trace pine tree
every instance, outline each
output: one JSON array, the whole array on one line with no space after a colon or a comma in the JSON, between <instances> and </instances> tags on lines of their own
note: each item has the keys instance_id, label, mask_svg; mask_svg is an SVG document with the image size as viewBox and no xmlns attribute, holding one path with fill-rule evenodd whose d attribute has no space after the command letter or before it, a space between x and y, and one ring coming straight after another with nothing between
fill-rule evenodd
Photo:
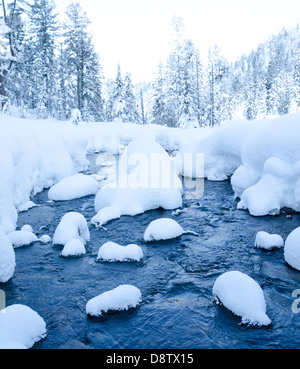
<instances>
[{"instance_id":1,"label":"pine tree","mask_svg":"<svg viewBox=\"0 0 300 369\"><path fill-rule=\"evenodd\" d=\"M167 125L169 121L167 114L167 107L166 84L167 82L164 73L163 66L160 62L158 69L157 75L152 85L151 109L151 119L152 123L162 125Z\"/></svg>"},{"instance_id":2,"label":"pine tree","mask_svg":"<svg viewBox=\"0 0 300 369\"><path fill-rule=\"evenodd\" d=\"M64 26L64 33L66 49L66 53L68 56L69 74L73 83L72 87L74 96L76 96L73 108L77 108L81 112L83 120L103 120L104 116L104 102L102 96L102 72L98 55L96 54L91 35L88 29L90 22L86 14L78 3L69 5L66 12L67 20Z\"/></svg>"},{"instance_id":3,"label":"pine tree","mask_svg":"<svg viewBox=\"0 0 300 369\"><path fill-rule=\"evenodd\" d=\"M19 43L22 38L22 34L20 24L20 17L21 9L20 4L25 1L18 0L8 3L4 0L2 0L2 10L3 14L0 18L0 106L3 108L8 99L7 92L7 85L9 85L9 75L13 69L18 59L20 50L20 45Z\"/></svg>"},{"instance_id":4,"label":"pine tree","mask_svg":"<svg viewBox=\"0 0 300 369\"><path fill-rule=\"evenodd\" d=\"M107 116L109 117L109 121L119 120L123 121L123 119L127 117L124 116L125 103L124 92L125 87L121 71L120 64L118 64L117 73L115 80L109 82L109 89L108 94L109 94L107 106Z\"/></svg>"},{"instance_id":5,"label":"pine tree","mask_svg":"<svg viewBox=\"0 0 300 369\"><path fill-rule=\"evenodd\" d=\"M56 48L56 40L58 36L57 14L55 12L55 4L53 0L34 0L34 3L31 8L30 17L30 41L33 56L32 65L34 80L34 97L33 106L37 109L38 117L45 118L50 114L52 115L55 110L55 103L52 98L56 95L56 60L55 56Z\"/></svg>"},{"instance_id":6,"label":"pine tree","mask_svg":"<svg viewBox=\"0 0 300 369\"><path fill-rule=\"evenodd\" d=\"M126 122L140 123L140 118L137 109L137 103L135 95L134 96L133 86L130 73L125 74L124 83L124 104L123 121Z\"/></svg>"}]
</instances>

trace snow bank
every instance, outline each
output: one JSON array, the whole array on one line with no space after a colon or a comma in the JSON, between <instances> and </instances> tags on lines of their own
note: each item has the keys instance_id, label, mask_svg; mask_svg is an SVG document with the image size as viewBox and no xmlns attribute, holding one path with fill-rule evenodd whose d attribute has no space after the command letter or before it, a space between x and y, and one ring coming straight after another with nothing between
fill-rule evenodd
<instances>
[{"instance_id":1,"label":"snow bank","mask_svg":"<svg viewBox=\"0 0 300 369\"><path fill-rule=\"evenodd\" d=\"M11 242L14 248L19 248L31 245L33 243L39 241L38 237L33 233L30 231L22 230L24 231L15 231L8 234L7 236Z\"/></svg>"},{"instance_id":2,"label":"snow bank","mask_svg":"<svg viewBox=\"0 0 300 369\"><path fill-rule=\"evenodd\" d=\"M71 200L84 197L91 195L95 195L99 191L99 187L97 181L91 176L86 175L82 174L76 174L76 175L62 179L62 180L50 188L48 195L49 200L58 201L64 201Z\"/></svg>"},{"instance_id":3,"label":"snow bank","mask_svg":"<svg viewBox=\"0 0 300 369\"><path fill-rule=\"evenodd\" d=\"M126 246L122 246L117 244L113 242L108 242L100 247L97 258L97 261L104 261L113 262L120 261L118 262L129 261L135 261L139 262L143 257L143 252L141 248L137 245L133 244Z\"/></svg>"},{"instance_id":4,"label":"snow bank","mask_svg":"<svg viewBox=\"0 0 300 369\"><path fill-rule=\"evenodd\" d=\"M251 214L255 216L261 216L278 213L282 207L289 207L300 212L300 193L299 189L300 179L300 113L283 116L275 119L259 122L246 138L242 150L242 165L232 178L232 183L236 196L241 199L239 206L240 209L248 209Z\"/></svg>"},{"instance_id":5,"label":"snow bank","mask_svg":"<svg viewBox=\"0 0 300 369\"><path fill-rule=\"evenodd\" d=\"M270 325L271 321L266 314L266 304L263 292L258 283L248 276L238 271L234 271L223 274L219 277L215 283L213 288L213 292L217 302L221 302L224 306L236 315L242 317L242 324L265 326Z\"/></svg>"},{"instance_id":6,"label":"snow bank","mask_svg":"<svg viewBox=\"0 0 300 369\"><path fill-rule=\"evenodd\" d=\"M204 175L208 180L221 181L231 178L231 182L236 198L241 199L237 208L248 210L254 216L262 216L279 213L281 208L288 207L300 212L300 123L300 113L295 113L268 120L246 121L238 121L225 122L222 126L213 128L209 135L201 139L191 140L181 148L175 160L179 170L186 154L203 153L205 158ZM201 173L201 168L197 171L197 167L188 162L181 170L181 174L187 177L197 177L197 172Z\"/></svg>"},{"instance_id":7,"label":"snow bank","mask_svg":"<svg viewBox=\"0 0 300 369\"><path fill-rule=\"evenodd\" d=\"M0 227L0 283L5 283L7 282L13 277L16 265L15 253L11 242L7 236L5 234Z\"/></svg>"},{"instance_id":8,"label":"snow bank","mask_svg":"<svg viewBox=\"0 0 300 369\"><path fill-rule=\"evenodd\" d=\"M88 136L80 134L72 124L67 124L50 121L44 121L24 120L7 116L0 114L0 195L0 225L6 233L13 232L16 228L18 213L17 209L22 210L26 210L31 203L31 196L43 190L50 187L65 177L70 176L80 171L87 169L88 163L86 156L86 147L88 143Z\"/></svg>"},{"instance_id":9,"label":"snow bank","mask_svg":"<svg viewBox=\"0 0 300 369\"><path fill-rule=\"evenodd\" d=\"M0 312L0 346L24 346L29 349L37 342L46 336L46 324L42 318L34 311L28 307L23 305L13 305L6 308L4 311Z\"/></svg>"},{"instance_id":10,"label":"snow bank","mask_svg":"<svg viewBox=\"0 0 300 369\"><path fill-rule=\"evenodd\" d=\"M295 269L296 269L300 271L300 227L291 232L291 233L286 240L285 244L284 253L285 261L291 266Z\"/></svg>"},{"instance_id":11,"label":"snow bank","mask_svg":"<svg viewBox=\"0 0 300 369\"><path fill-rule=\"evenodd\" d=\"M279 235L275 234L270 234L266 232L259 232L256 237L255 243L255 247L264 249L269 250L283 248L284 246L284 242L283 238Z\"/></svg>"},{"instance_id":12,"label":"snow bank","mask_svg":"<svg viewBox=\"0 0 300 369\"><path fill-rule=\"evenodd\" d=\"M112 310L117 311L128 310L128 309L137 307L141 301L141 293L139 289L133 286L127 285L121 285L115 289L104 293L92 299L87 303L86 308L86 314L93 316L101 316L102 314Z\"/></svg>"},{"instance_id":13,"label":"snow bank","mask_svg":"<svg viewBox=\"0 0 300 369\"><path fill-rule=\"evenodd\" d=\"M85 244L84 246L83 242L78 239L72 239L68 241L64 247L62 253L61 251L61 256L64 257L68 258L69 257L77 257L85 255L86 253Z\"/></svg>"},{"instance_id":14,"label":"snow bank","mask_svg":"<svg viewBox=\"0 0 300 369\"><path fill-rule=\"evenodd\" d=\"M177 238L181 236L181 235L185 233L184 229L174 220L172 219L163 218L165 219L159 219L152 222L150 224L146 230L144 236L144 241L147 242L166 240Z\"/></svg>"},{"instance_id":15,"label":"snow bank","mask_svg":"<svg viewBox=\"0 0 300 369\"><path fill-rule=\"evenodd\" d=\"M150 138L139 138L132 141L123 155L120 160L119 172L117 180L101 188L95 199L95 210L97 214L92 220L92 224L101 226L111 220L116 219L124 215L134 216L141 213L161 207L168 210L175 209L182 206L182 185L175 171L175 167L166 151L156 142Z\"/></svg>"},{"instance_id":16,"label":"snow bank","mask_svg":"<svg viewBox=\"0 0 300 369\"><path fill-rule=\"evenodd\" d=\"M85 218L82 214L75 212L71 212L64 215L56 229L53 239L53 244L62 245L66 245L68 241L73 240L71 239L76 239L80 240L84 244L90 241L90 233L88 227L87 222Z\"/></svg>"}]
</instances>

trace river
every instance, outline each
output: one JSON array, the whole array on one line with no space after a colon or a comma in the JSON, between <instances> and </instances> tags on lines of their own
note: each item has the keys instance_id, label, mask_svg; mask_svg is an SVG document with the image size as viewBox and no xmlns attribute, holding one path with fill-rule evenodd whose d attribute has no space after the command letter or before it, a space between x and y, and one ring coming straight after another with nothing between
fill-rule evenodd
<instances>
[{"instance_id":1,"label":"river","mask_svg":"<svg viewBox=\"0 0 300 369\"><path fill-rule=\"evenodd\" d=\"M300 288L300 273L287 265L284 259L283 249L274 251L259 250L254 247L256 232L261 231L280 234L285 240L289 233L300 225L300 215L286 209L278 216L255 218L245 211L237 210L237 204L229 182L205 182L204 196L200 199L184 199L183 211L175 217L171 211L155 210L133 217L123 217L106 225L107 231L90 226L91 240L87 245L87 254L83 257L75 259L60 258L61 247L36 243L26 248L16 249L16 259L17 265L13 279L1 287L6 292L7 304L23 304L29 306L43 317L47 325L47 337L35 345L34 349L220 349L291 349L300 347L300 315L293 312L292 305L295 300L292 296L293 291ZM240 325L240 319L224 308L214 303L212 289L215 281L223 272L238 270L249 275L259 283L265 294L268 315L272 321L272 326L257 328ZM49 203L46 189L32 200L40 206L19 214L18 227L29 223L38 236L48 234L52 237L61 218L66 212L77 211L84 215L89 223L94 214L94 196L65 202ZM123 284L130 284L140 288L143 300L139 307L128 311L108 314L98 319L89 318L85 312L87 300ZM184 235L179 239L146 245L143 240L144 231L150 222L161 217L173 217L184 229L196 232L200 235ZM124 245L135 243L143 247L144 259L138 263L96 263L96 257L100 246L109 240Z\"/></svg>"}]
</instances>

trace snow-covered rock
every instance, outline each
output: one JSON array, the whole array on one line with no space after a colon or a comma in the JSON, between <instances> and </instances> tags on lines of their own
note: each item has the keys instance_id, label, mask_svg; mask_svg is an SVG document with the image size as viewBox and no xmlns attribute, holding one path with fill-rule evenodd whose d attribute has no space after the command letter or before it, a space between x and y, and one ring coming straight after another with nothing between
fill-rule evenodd
<instances>
[{"instance_id":1,"label":"snow-covered rock","mask_svg":"<svg viewBox=\"0 0 300 369\"><path fill-rule=\"evenodd\" d=\"M25 225L21 227L21 231L25 231L33 233L33 230L31 225L25 224Z\"/></svg>"},{"instance_id":2,"label":"snow-covered rock","mask_svg":"<svg viewBox=\"0 0 300 369\"><path fill-rule=\"evenodd\" d=\"M108 242L100 247L97 258L97 261L102 261L115 262L120 261L118 262L129 261L140 261L143 257L143 253L142 249L138 245L132 244L126 246L122 246L117 244L113 242Z\"/></svg>"},{"instance_id":3,"label":"snow-covered rock","mask_svg":"<svg viewBox=\"0 0 300 369\"><path fill-rule=\"evenodd\" d=\"M86 254L86 251L85 246L81 240L77 239L72 239L68 241L64 247L61 253L61 256L66 257L77 257L82 256Z\"/></svg>"},{"instance_id":4,"label":"snow-covered rock","mask_svg":"<svg viewBox=\"0 0 300 369\"><path fill-rule=\"evenodd\" d=\"M113 219L116 219L124 215L134 216L141 213L161 207L169 210L176 209L182 206L182 184L175 171L175 167L166 151L156 142L152 139L148 138L138 138L131 142L120 160L119 172L117 180L100 189L95 198L95 210L97 214L92 220L92 224L100 226Z\"/></svg>"},{"instance_id":5,"label":"snow-covered rock","mask_svg":"<svg viewBox=\"0 0 300 369\"><path fill-rule=\"evenodd\" d=\"M86 314L93 316L100 316L104 313L111 311L119 311L126 310L137 307L141 301L141 291L137 288L133 286L127 285L121 285L115 289L104 293L92 299L87 303L86 308Z\"/></svg>"},{"instance_id":6,"label":"snow-covered rock","mask_svg":"<svg viewBox=\"0 0 300 369\"><path fill-rule=\"evenodd\" d=\"M283 248L284 246L284 242L283 238L279 235L275 234L270 234L266 232L261 231L256 235L255 246L255 247L264 249L269 250Z\"/></svg>"},{"instance_id":7,"label":"snow-covered rock","mask_svg":"<svg viewBox=\"0 0 300 369\"><path fill-rule=\"evenodd\" d=\"M52 240L50 236L48 235L44 235L39 238L39 242L43 243L44 244L48 244L52 242Z\"/></svg>"},{"instance_id":8,"label":"snow-covered rock","mask_svg":"<svg viewBox=\"0 0 300 369\"><path fill-rule=\"evenodd\" d=\"M97 181L91 176L86 175L82 174L76 174L76 175L65 178L50 188L48 195L49 200L58 201L64 201L71 200L84 197L91 195L95 195L99 191L99 187Z\"/></svg>"},{"instance_id":9,"label":"snow-covered rock","mask_svg":"<svg viewBox=\"0 0 300 369\"><path fill-rule=\"evenodd\" d=\"M82 214L75 212L71 212L64 215L56 229L53 239L53 244L60 245L66 245L68 241L73 240L71 239L76 239L80 240L84 244L90 241L90 234L87 222L85 218Z\"/></svg>"},{"instance_id":10,"label":"snow-covered rock","mask_svg":"<svg viewBox=\"0 0 300 369\"><path fill-rule=\"evenodd\" d=\"M290 233L286 240L285 244L284 253L285 261L292 267L300 271L300 227L299 227L294 230L294 231Z\"/></svg>"},{"instance_id":11,"label":"snow-covered rock","mask_svg":"<svg viewBox=\"0 0 300 369\"><path fill-rule=\"evenodd\" d=\"M266 304L263 291L257 282L247 275L237 271L233 271L221 275L216 281L213 287L213 293L217 302L221 302L224 306L238 316L242 318L242 324L252 325L267 326L271 324L271 321L266 313Z\"/></svg>"},{"instance_id":12,"label":"snow-covered rock","mask_svg":"<svg viewBox=\"0 0 300 369\"><path fill-rule=\"evenodd\" d=\"M16 265L15 251L14 250L11 242L7 236L5 234L0 227L0 283L5 283L7 282L13 277Z\"/></svg>"},{"instance_id":13,"label":"snow-covered rock","mask_svg":"<svg viewBox=\"0 0 300 369\"><path fill-rule=\"evenodd\" d=\"M166 240L177 238L184 234L185 232L183 228L174 220L173 219L163 218L164 219L159 219L152 222L150 224L146 230L144 234L144 241L147 242Z\"/></svg>"},{"instance_id":14,"label":"snow-covered rock","mask_svg":"<svg viewBox=\"0 0 300 369\"><path fill-rule=\"evenodd\" d=\"M46 323L37 313L27 306L21 305L13 305L6 308L4 311L0 312L0 346L13 345L24 346L28 349L32 348L34 344L46 337Z\"/></svg>"},{"instance_id":15,"label":"snow-covered rock","mask_svg":"<svg viewBox=\"0 0 300 369\"><path fill-rule=\"evenodd\" d=\"M9 233L7 236L11 242L14 248L19 248L31 245L33 243L38 241L38 237L33 233L29 231L16 231Z\"/></svg>"}]
</instances>

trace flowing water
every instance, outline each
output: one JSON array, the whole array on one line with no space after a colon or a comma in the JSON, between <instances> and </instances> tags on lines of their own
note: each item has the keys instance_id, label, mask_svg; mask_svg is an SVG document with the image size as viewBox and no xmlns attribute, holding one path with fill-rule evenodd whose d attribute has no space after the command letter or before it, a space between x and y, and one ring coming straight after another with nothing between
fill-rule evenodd
<instances>
[{"instance_id":1,"label":"flowing water","mask_svg":"<svg viewBox=\"0 0 300 369\"><path fill-rule=\"evenodd\" d=\"M133 217L123 217L106 225L107 231L90 226L91 240L87 245L87 254L82 258L66 259L60 257L61 247L36 243L29 247L16 249L17 266L13 279L0 287L6 292L7 304L23 304L29 306L43 317L47 325L48 334L46 338L35 345L34 349L197 349L298 348L300 341L300 314L293 313L292 306L296 299L292 297L293 291L300 288L300 273L285 264L283 249L274 251L263 251L253 247L257 231L281 234L285 240L289 233L300 225L300 214L284 210L280 216L255 218L247 212L237 210L237 204L229 182L206 182L204 196L200 199L184 199L183 211L175 217L171 211L155 210ZM240 325L240 319L224 308L214 303L212 289L215 281L223 272L238 270L254 278L263 288L267 304L267 313L273 323L270 327L252 328ZM46 233L52 237L59 222L65 213L75 211L82 213L89 223L94 214L94 196L65 202L49 203L46 190L33 199L39 206L19 215L18 227L29 223L39 237ZM87 300L123 284L130 284L140 288L143 300L139 307L128 311L108 314L100 318L92 319L85 314ZM173 217L184 229L194 231L200 235L183 235L180 239L148 245L143 242L143 234L150 222L162 217ZM144 252L144 259L138 263L96 263L96 257L100 246L109 240L124 245L135 243L141 246Z\"/></svg>"}]
</instances>

